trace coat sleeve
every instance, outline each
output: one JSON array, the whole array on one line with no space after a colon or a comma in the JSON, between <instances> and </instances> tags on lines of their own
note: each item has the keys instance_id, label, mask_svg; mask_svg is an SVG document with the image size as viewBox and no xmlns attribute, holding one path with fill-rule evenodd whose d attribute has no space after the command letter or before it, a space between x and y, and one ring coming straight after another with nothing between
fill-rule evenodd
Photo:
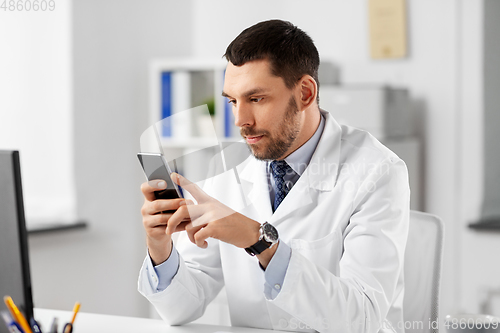
<instances>
[{"instance_id":1,"label":"coat sleeve","mask_svg":"<svg viewBox=\"0 0 500 333\"><path fill-rule=\"evenodd\" d=\"M308 326L320 332L377 332L387 324L385 320L395 298L402 298L403 294L401 277L403 268L404 251L407 237L409 214L409 192L407 171L404 162L398 159L391 159L389 170L380 170L364 180L371 186L360 186L364 191L358 190L354 200L351 218L345 230L343 230L344 248L339 265L339 274L335 275L325 268L316 265L305 257L300 252L293 249L283 285L277 297L272 300L268 300Z\"/></svg>"},{"instance_id":2,"label":"coat sleeve","mask_svg":"<svg viewBox=\"0 0 500 333\"><path fill-rule=\"evenodd\" d=\"M179 268L170 285L164 290L160 292L155 292L148 290L147 286L149 283L145 266L141 269L139 277L139 290L153 305L164 321L171 325L181 325L197 319L202 316L207 306L217 295L224 284L220 260L219 247L218 241L213 239L208 240L209 245L207 249L201 249L190 243L185 233L181 233L176 246L181 254L179 262Z\"/></svg>"},{"instance_id":3,"label":"coat sleeve","mask_svg":"<svg viewBox=\"0 0 500 333\"><path fill-rule=\"evenodd\" d=\"M200 318L204 313L207 306L217 295L224 285L219 246L219 241L214 239L207 239L208 245L206 249L199 248L190 242L185 232L180 232L176 244L179 255L179 267L170 284L165 290L158 292L152 290L149 282L145 265L141 269L138 282L139 290L150 302L164 321L170 325L182 325ZM210 176L216 175L222 169L220 156L216 155L210 162L207 173L207 180L197 183L205 192L214 187L214 180ZM186 198L193 199L188 192L183 193Z\"/></svg>"}]
</instances>

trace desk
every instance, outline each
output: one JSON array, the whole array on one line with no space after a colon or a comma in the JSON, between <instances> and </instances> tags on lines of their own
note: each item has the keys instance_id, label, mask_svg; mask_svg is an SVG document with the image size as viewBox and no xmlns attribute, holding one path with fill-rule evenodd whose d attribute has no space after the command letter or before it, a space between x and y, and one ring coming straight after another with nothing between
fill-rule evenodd
<instances>
[{"instance_id":1,"label":"desk","mask_svg":"<svg viewBox=\"0 0 500 333\"><path fill-rule=\"evenodd\" d=\"M277 331L247 328L196 324L191 324L180 326L167 326L162 320L119 316L96 314L86 313L78 313L75 323L74 333L158 333L208 333L221 332L244 333L275 333ZM70 321L72 317L72 312L68 311L41 309L34 309L34 316L41 325L45 333L49 332L50 326L54 317L57 317L59 321L59 332L61 332L62 328L66 322Z\"/></svg>"}]
</instances>

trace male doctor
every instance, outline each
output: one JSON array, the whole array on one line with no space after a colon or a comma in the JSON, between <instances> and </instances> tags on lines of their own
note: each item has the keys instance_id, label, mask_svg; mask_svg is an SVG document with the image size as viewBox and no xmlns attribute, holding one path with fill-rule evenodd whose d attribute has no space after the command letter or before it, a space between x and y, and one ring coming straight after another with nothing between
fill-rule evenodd
<instances>
[{"instance_id":1,"label":"male doctor","mask_svg":"<svg viewBox=\"0 0 500 333\"><path fill-rule=\"evenodd\" d=\"M235 121L252 154L232 172L223 173L206 181L202 189L180 175L173 174L173 180L196 199L155 200L153 192L166 188L164 181L152 181L141 185L145 200L142 210L143 222L147 235L148 253L140 273L139 290L155 307L163 319L171 325L179 325L198 319L221 289L225 285L232 325L291 331L348 332L402 332L403 264L409 217L409 191L406 165L403 161L366 132L338 124L329 113L320 109L318 103L318 76L319 56L311 37L288 21L272 20L259 23L243 31L227 48L225 56L228 61L223 92L232 105ZM178 247L173 245L171 235L181 231ZM175 209L173 214L163 212Z\"/></svg>"}]
</instances>

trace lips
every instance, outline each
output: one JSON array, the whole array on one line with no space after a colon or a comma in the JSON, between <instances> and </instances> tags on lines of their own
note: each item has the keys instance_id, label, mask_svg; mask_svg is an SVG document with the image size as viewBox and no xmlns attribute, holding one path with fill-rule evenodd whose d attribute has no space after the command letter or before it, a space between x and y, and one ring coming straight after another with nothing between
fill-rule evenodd
<instances>
[{"instance_id":1,"label":"lips","mask_svg":"<svg viewBox=\"0 0 500 333\"><path fill-rule=\"evenodd\" d=\"M261 136L246 136L245 138L248 144L254 144L261 140L263 136L264 135L259 135Z\"/></svg>"}]
</instances>

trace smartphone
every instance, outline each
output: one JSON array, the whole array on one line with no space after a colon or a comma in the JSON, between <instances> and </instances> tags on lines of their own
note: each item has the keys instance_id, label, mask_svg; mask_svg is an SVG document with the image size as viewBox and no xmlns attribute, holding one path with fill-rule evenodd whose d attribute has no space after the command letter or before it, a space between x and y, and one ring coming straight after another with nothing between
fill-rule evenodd
<instances>
[{"instance_id":1,"label":"smartphone","mask_svg":"<svg viewBox=\"0 0 500 333\"><path fill-rule=\"evenodd\" d=\"M164 190L155 191L154 194L156 199L170 199L183 198L182 189L176 184L172 181L170 175L172 172L169 167L163 155L159 153L138 153L137 155L142 167L148 181L159 179L164 180L167 184L167 188Z\"/></svg>"}]
</instances>

